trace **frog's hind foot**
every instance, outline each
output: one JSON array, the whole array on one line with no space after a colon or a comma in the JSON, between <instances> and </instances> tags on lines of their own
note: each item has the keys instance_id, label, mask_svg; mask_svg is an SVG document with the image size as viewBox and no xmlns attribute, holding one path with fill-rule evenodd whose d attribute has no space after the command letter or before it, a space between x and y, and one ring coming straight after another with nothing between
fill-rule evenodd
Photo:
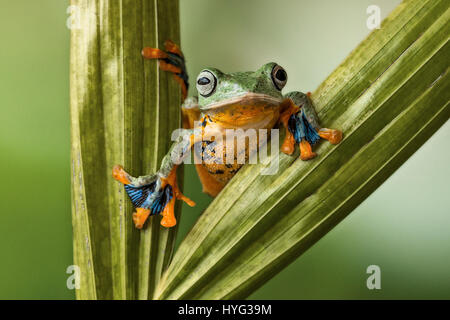
<instances>
[{"instance_id":1,"label":"frog's hind foot","mask_svg":"<svg viewBox=\"0 0 450 320\"><path fill-rule=\"evenodd\" d=\"M323 139L325 139L329 141L330 143L335 145L336 144L340 143L343 137L342 131L333 129L332 129L323 128L318 131L319 136Z\"/></svg>"},{"instance_id":2,"label":"frog's hind foot","mask_svg":"<svg viewBox=\"0 0 450 320\"><path fill-rule=\"evenodd\" d=\"M183 100L187 97L187 93L189 86L188 81L188 77L186 69L184 57L178 45L170 40L166 40L164 44L165 50L154 48L147 47L143 48L142 52L142 56L146 59L159 59L159 66L161 70L166 71L173 73L175 80L180 84L183 96Z\"/></svg>"},{"instance_id":3,"label":"frog's hind foot","mask_svg":"<svg viewBox=\"0 0 450 320\"><path fill-rule=\"evenodd\" d=\"M292 136L293 141L299 144L300 150L300 158L305 161L314 158L317 154L312 151L312 147L320 138L319 134L307 119L303 111L297 113L290 116L288 123L288 128Z\"/></svg>"}]
</instances>

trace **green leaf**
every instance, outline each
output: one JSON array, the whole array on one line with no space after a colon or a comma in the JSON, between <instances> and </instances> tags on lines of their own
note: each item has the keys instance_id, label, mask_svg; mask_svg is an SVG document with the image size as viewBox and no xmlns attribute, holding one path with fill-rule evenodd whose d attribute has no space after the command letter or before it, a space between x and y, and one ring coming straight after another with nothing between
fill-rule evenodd
<instances>
[{"instance_id":1,"label":"green leaf","mask_svg":"<svg viewBox=\"0 0 450 320\"><path fill-rule=\"evenodd\" d=\"M151 297L154 289L172 254L177 228L166 229L159 226L160 218L151 219L146 229L140 232L134 228L131 217L133 209L121 185L111 178L111 169L116 164L122 164L134 176L156 171L161 159L168 150L171 132L180 126L180 88L170 75L159 70L156 61L143 61L140 52L144 46L162 47L165 40L170 39L179 43L179 33L178 0L122 0L118 1L100 0L72 0L71 4L79 8L81 29L71 29L71 99L72 179L72 211L74 235L74 260L81 270L81 287L76 291L77 299L147 299Z\"/></svg>"},{"instance_id":2,"label":"green leaf","mask_svg":"<svg viewBox=\"0 0 450 320\"><path fill-rule=\"evenodd\" d=\"M422 145L450 117L449 98L450 87L448 71L450 20L449 2L445 0L408 0L399 5L382 24L381 29L371 33L325 81L312 95L323 126L344 130L344 139L337 147L325 142L316 147L318 157L308 162L280 153L280 169L278 175L268 176L259 175L264 164L244 166L202 215L181 244L157 288L156 299L232 299L245 298L309 248L347 215L384 181Z\"/></svg>"}]
</instances>

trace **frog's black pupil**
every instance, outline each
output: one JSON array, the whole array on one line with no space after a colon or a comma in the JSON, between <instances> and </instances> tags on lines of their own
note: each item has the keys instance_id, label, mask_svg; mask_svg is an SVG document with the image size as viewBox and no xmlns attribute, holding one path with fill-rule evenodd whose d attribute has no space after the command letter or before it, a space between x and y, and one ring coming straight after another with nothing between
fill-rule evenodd
<instances>
[{"instance_id":1,"label":"frog's black pupil","mask_svg":"<svg viewBox=\"0 0 450 320\"><path fill-rule=\"evenodd\" d=\"M287 77L287 75L285 71L281 69L277 71L275 77L276 75L276 78L280 81L286 81Z\"/></svg>"},{"instance_id":2,"label":"frog's black pupil","mask_svg":"<svg viewBox=\"0 0 450 320\"><path fill-rule=\"evenodd\" d=\"M198 79L197 83L200 85L206 85L210 83L210 80L209 79L205 77L202 77Z\"/></svg>"}]
</instances>

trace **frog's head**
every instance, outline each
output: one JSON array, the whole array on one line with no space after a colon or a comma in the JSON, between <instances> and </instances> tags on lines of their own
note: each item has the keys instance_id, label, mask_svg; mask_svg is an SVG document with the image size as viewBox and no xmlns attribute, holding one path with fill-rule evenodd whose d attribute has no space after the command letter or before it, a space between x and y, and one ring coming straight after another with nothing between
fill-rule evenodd
<instances>
[{"instance_id":1,"label":"frog's head","mask_svg":"<svg viewBox=\"0 0 450 320\"><path fill-rule=\"evenodd\" d=\"M227 74L215 68L210 68L202 70L196 80L196 85L199 95L199 104L201 110L209 110L238 103L244 100L251 104L264 101L277 106L283 99L281 91L287 81L287 73L282 67L272 62L264 65L255 72L239 72Z\"/></svg>"}]
</instances>

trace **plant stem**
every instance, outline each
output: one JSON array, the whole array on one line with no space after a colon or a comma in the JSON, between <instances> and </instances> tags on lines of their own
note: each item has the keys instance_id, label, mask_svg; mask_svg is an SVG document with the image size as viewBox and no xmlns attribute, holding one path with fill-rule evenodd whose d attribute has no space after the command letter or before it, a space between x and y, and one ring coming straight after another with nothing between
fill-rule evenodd
<instances>
[{"instance_id":1,"label":"plant stem","mask_svg":"<svg viewBox=\"0 0 450 320\"><path fill-rule=\"evenodd\" d=\"M159 226L159 217L153 217L145 230L140 232L134 228L131 217L133 208L121 185L111 178L111 169L116 164L122 164L132 175L141 175L156 171L162 157L168 150L171 132L180 126L180 88L170 75L159 70L156 61L143 61L140 52L144 46L162 47L165 40L170 39L179 43L178 0L122 0L118 1L98 0L72 0L71 4L79 8L81 28L71 30L71 126L72 148L72 212L74 232L74 260L81 270L81 287L76 292L78 299L117 299L150 298L162 272L167 265L172 253L176 227L168 230Z\"/></svg>"}]
</instances>

